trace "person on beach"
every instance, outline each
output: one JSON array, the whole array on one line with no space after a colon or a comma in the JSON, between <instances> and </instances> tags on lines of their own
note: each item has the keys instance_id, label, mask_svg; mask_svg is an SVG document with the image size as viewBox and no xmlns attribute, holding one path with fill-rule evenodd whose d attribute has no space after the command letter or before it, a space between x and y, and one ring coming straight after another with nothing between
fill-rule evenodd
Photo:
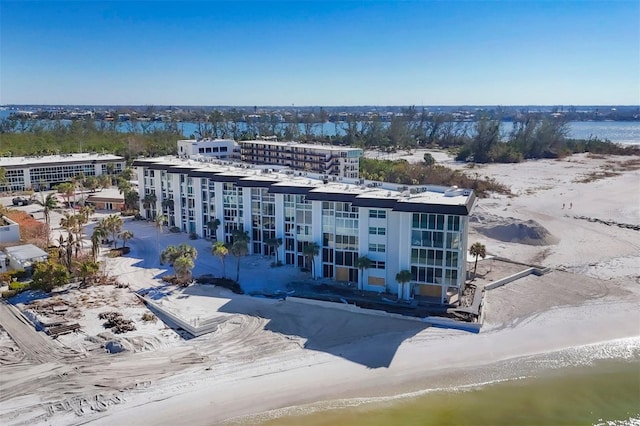
<instances>
[{"instance_id":1,"label":"person on beach","mask_svg":"<svg viewBox=\"0 0 640 426\"><path fill-rule=\"evenodd\" d=\"M570 209L572 209L572 202L570 202L569 210Z\"/></svg>"},{"instance_id":2,"label":"person on beach","mask_svg":"<svg viewBox=\"0 0 640 426\"><path fill-rule=\"evenodd\" d=\"M565 203L562 204L562 209L566 208L565 207Z\"/></svg>"}]
</instances>

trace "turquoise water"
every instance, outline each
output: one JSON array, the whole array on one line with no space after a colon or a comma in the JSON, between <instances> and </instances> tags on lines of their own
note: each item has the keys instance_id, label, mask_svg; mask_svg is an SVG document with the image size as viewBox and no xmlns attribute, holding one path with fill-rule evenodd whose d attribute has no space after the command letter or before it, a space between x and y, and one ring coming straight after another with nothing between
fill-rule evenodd
<instances>
[{"instance_id":1,"label":"turquoise water","mask_svg":"<svg viewBox=\"0 0 640 426\"><path fill-rule=\"evenodd\" d=\"M457 372L448 378L433 378L435 387L407 394L381 398L365 398L335 401L269 413L256 420L263 420L266 425L399 425L405 426L448 425L640 425L640 339L636 338L572 349L545 355L518 359L472 370ZM448 381L454 385L442 385L442 381ZM470 383L461 385L467 379Z\"/></svg>"}]
</instances>

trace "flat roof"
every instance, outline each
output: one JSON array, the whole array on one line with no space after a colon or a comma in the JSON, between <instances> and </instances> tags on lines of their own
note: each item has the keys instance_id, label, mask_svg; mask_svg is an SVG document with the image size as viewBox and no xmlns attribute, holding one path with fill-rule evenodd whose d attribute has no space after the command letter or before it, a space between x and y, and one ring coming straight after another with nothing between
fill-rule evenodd
<instances>
[{"instance_id":1,"label":"flat roof","mask_svg":"<svg viewBox=\"0 0 640 426\"><path fill-rule=\"evenodd\" d=\"M194 177L209 177L221 182L233 182L246 187L266 187L272 193L306 194L311 200L341 201L350 202L357 206L368 207L391 208L398 211L444 213L468 215L475 202L475 196L472 190L435 185L405 185L393 183L338 177L288 169L271 169L267 167L221 160L198 161L193 159L183 159L175 157L158 157L154 158L134 160L133 166L141 166L176 173L182 173Z\"/></svg>"},{"instance_id":2,"label":"flat roof","mask_svg":"<svg viewBox=\"0 0 640 426\"><path fill-rule=\"evenodd\" d=\"M261 140L245 140L243 141L238 141L239 144L260 143L258 144L265 145L302 148L315 149L319 149L331 151L337 151L341 152L348 151L363 151L359 148L347 147L319 144L309 144L294 142L275 141Z\"/></svg>"},{"instance_id":3,"label":"flat roof","mask_svg":"<svg viewBox=\"0 0 640 426\"><path fill-rule=\"evenodd\" d=\"M36 246L32 244L27 244L23 245L10 247L5 248L5 252L19 262L30 261L33 259L45 258L49 256L45 251Z\"/></svg>"},{"instance_id":4,"label":"flat roof","mask_svg":"<svg viewBox=\"0 0 640 426\"><path fill-rule=\"evenodd\" d=\"M125 161L123 157L110 154L80 153L73 154L67 154L43 156L11 157L0 157L0 167L24 168L35 165L58 163L71 163L97 161L103 162L114 161L118 162Z\"/></svg>"}]
</instances>

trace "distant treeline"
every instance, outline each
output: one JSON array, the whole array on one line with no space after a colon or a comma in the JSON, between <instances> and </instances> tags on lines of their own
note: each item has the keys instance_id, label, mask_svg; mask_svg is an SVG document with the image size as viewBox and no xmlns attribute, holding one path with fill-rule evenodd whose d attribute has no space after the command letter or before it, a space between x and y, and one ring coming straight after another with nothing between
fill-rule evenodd
<instances>
[{"instance_id":1,"label":"distant treeline","mask_svg":"<svg viewBox=\"0 0 640 426\"><path fill-rule=\"evenodd\" d=\"M323 126L309 115L301 123L296 119L284 124L277 115L256 115L248 120L240 112L224 113L217 111L198 117L194 138L229 138L237 140L250 140L273 135L279 140L354 146L387 150L438 147L454 150L459 160L481 163L492 162L517 162L525 159L552 158L586 151L601 154L640 154L640 147L634 146L623 147L611 142L595 139L583 140L567 139L568 130L566 122L560 117L536 114L529 114L514 122L512 131L506 135L501 133L501 119L483 116L472 122L458 121L450 114L432 114L408 108L401 113L390 116L387 122L377 115L361 121L354 115L346 115L343 121L335 122L336 135L325 135ZM24 118L0 120L0 156L40 155L75 152L111 152L129 159L141 156L156 156L176 153L176 141L182 138L177 121L162 122L160 126L144 121L131 121L129 130L124 132L112 121L82 119L65 122L58 120L35 120Z\"/></svg>"},{"instance_id":2,"label":"distant treeline","mask_svg":"<svg viewBox=\"0 0 640 426\"><path fill-rule=\"evenodd\" d=\"M77 120L67 124L55 121L46 123L30 120L20 122L20 126L9 129L6 124L10 120L3 120L0 124L0 156L50 155L64 153L92 152L105 153L112 153L123 156L128 159L144 156L155 156L175 154L177 147L176 141L183 138L177 128L170 123L162 129L155 129L140 133L136 132L119 132L111 125L100 126L93 120Z\"/></svg>"}]
</instances>

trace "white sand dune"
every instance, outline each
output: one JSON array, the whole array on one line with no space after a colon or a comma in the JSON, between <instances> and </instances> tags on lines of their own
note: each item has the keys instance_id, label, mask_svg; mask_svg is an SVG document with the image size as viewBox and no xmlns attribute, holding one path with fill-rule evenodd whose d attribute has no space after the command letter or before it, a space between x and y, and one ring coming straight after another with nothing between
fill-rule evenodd
<instances>
[{"instance_id":1,"label":"white sand dune","mask_svg":"<svg viewBox=\"0 0 640 426\"><path fill-rule=\"evenodd\" d=\"M579 184L588 173L629 160L616 157L597 159L580 154L564 160L545 160L513 165L490 165L468 171L490 176L510 186L515 196L496 196L479 200L469 240L483 242L490 254L551 267L553 271L541 277L529 276L486 293L483 330L478 334L434 328L420 322L371 316L288 301L252 298L205 286L178 289L170 286L159 288L158 276L167 270L158 263L156 234L152 224L129 221L126 226L134 232L131 257L108 260L108 269L134 290L156 288L159 303L184 317L219 319L217 332L185 341L160 325L139 330L137 346L132 344L133 350L113 355L91 351L74 358L65 357L43 364L22 357L9 340L0 336L0 423L9 425L26 424L216 424L235 418L283 408L342 398L373 397L409 392L449 383L461 384L470 379L469 369L489 374L492 363L595 343L640 336L640 294L640 231L573 218L581 215L628 224L640 224L640 172L624 171L618 176ZM250 289L276 288L300 272L285 268L268 268L271 258L242 259L240 281ZM211 243L201 240L189 241L184 234L164 233L160 236L160 247L185 241L200 251L195 274L221 274L221 263L207 252ZM498 279L499 268L489 260L479 262L478 273L486 280ZM521 223L541 232L525 238L511 238ZM487 233L483 226L504 226L499 235ZM227 275L235 275L235 259L229 258L226 267ZM85 320L88 333L97 333L99 327ZM69 339L67 345L80 351L81 341ZM117 298L116 292L100 296Z\"/></svg>"}]
</instances>

